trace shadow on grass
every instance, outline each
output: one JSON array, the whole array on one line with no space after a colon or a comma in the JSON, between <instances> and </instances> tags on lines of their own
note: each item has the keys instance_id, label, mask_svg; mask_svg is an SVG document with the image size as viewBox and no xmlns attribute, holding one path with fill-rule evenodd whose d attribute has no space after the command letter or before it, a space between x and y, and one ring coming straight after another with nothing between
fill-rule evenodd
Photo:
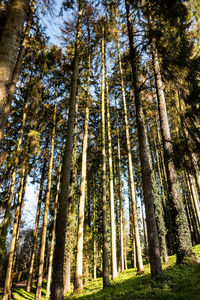
<instances>
[{"instance_id":1,"label":"shadow on grass","mask_svg":"<svg viewBox=\"0 0 200 300\"><path fill-rule=\"evenodd\" d=\"M13 299L35 299L36 286L34 283L32 287L31 293L29 293L26 291L26 287L16 288L13 289L13 294L15 298ZM41 297L45 298L46 292L46 281L43 281L42 286L41 293Z\"/></svg>"},{"instance_id":2,"label":"shadow on grass","mask_svg":"<svg viewBox=\"0 0 200 300\"><path fill-rule=\"evenodd\" d=\"M13 299L20 299L20 297L23 299L35 299L35 294L26 292L25 288L15 288L17 289L13 289L13 295L16 297Z\"/></svg>"},{"instance_id":3,"label":"shadow on grass","mask_svg":"<svg viewBox=\"0 0 200 300\"><path fill-rule=\"evenodd\" d=\"M119 277L115 280L111 282L110 287L103 290L102 287L102 279L98 279L93 282L89 282L87 286L85 286L83 291L75 295L69 294L65 296L65 300L73 299L86 300L135 300L139 299L158 300L200 300L200 265L195 265L189 261L180 266L174 265L175 261L175 257L170 257L168 265L163 265L164 272L154 278L150 278L150 270L149 265L144 265L145 273L141 275L136 276L136 269L129 269L119 274ZM15 295L15 299L19 300L24 299L35 299L35 293L27 293L24 288L16 288L12 290ZM46 281L44 281L42 287L42 296L45 296ZM200 247L198 246L197 250L200 252ZM33 285L34 289L35 292L35 285Z\"/></svg>"},{"instance_id":4,"label":"shadow on grass","mask_svg":"<svg viewBox=\"0 0 200 300\"><path fill-rule=\"evenodd\" d=\"M71 295L65 296L65 300L71 299L88 300L109 300L113 299L118 300L145 299L164 300L166 299L181 300L187 299L200 300L200 266L194 266L190 264L175 266L170 266L166 267L163 273L152 279L149 274L145 274L140 276L124 279L126 272L124 272L124 275L120 275L118 279L111 283L110 287L103 290L98 288L98 291L93 290L94 283L90 283L89 285L85 287L82 293L73 296Z\"/></svg>"}]
</instances>

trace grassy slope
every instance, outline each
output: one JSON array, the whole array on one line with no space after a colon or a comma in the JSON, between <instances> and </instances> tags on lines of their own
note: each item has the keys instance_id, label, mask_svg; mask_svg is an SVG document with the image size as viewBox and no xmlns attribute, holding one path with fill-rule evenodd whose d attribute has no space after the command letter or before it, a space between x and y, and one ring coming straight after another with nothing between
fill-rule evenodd
<instances>
[{"instance_id":1,"label":"grassy slope","mask_svg":"<svg viewBox=\"0 0 200 300\"><path fill-rule=\"evenodd\" d=\"M167 265L163 265L164 273L151 280L150 269L149 265L145 265L145 270L144 275L136 276L136 269L129 269L119 274L118 278L112 282L109 288L102 290L102 279L99 279L94 282L90 282L84 289L83 291L76 295L69 294L65 296L65 300L71 299L90 300L94 299L103 300L109 300L113 299L117 300L138 299L163 299L177 299L200 300L200 265L196 265L188 260L184 265L176 266L175 263L175 256L171 256ZM34 294L27 294L22 288L14 290L13 294L17 300L26 299L34 299ZM200 245L194 247L194 251L200 259ZM43 288L43 295L45 294L45 290Z\"/></svg>"}]
</instances>

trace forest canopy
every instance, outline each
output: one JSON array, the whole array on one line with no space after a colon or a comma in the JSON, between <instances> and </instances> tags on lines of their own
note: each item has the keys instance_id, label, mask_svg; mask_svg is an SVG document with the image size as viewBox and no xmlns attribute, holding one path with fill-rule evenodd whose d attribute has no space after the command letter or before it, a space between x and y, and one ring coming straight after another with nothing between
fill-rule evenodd
<instances>
[{"instance_id":1,"label":"forest canopy","mask_svg":"<svg viewBox=\"0 0 200 300\"><path fill-rule=\"evenodd\" d=\"M151 278L160 278L171 255L175 255L177 266L189 261L199 265L199 260L192 247L200 244L200 45L200 5L198 0L181 1L161 0L90 0L63 1L43 0L1 0L0 5L0 200L0 284L3 300L14 299L13 292L18 281L23 282L27 296L34 292L34 300L42 299L44 279L46 284L45 297L54 300L63 300L65 294L70 292L76 295L90 282L102 277L102 289L109 288L128 267L136 268L138 277L146 272L145 264L149 263Z\"/></svg>"}]
</instances>

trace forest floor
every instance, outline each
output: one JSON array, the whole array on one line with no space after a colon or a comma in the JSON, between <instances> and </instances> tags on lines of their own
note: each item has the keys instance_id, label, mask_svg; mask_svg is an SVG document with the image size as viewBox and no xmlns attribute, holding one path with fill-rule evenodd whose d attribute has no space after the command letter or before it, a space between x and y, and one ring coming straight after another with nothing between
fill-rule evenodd
<instances>
[{"instance_id":1,"label":"forest floor","mask_svg":"<svg viewBox=\"0 0 200 300\"><path fill-rule=\"evenodd\" d=\"M153 279L150 276L150 264L144 264L144 274L140 275L137 275L136 269L129 269L119 274L118 278L111 282L110 287L103 290L102 287L102 279L100 278L95 281L90 281L79 294L73 295L70 293L65 296L65 300L73 299L86 300L90 300L94 299L101 300L107 300L148 299L162 300L169 299L177 300L184 299L200 300L200 264L198 264L189 259L186 260L184 264L177 266L175 263L175 256L170 256L167 264L163 265L163 274L160 275ZM13 289L13 299L21 300L22 299L34 299L34 293L27 293L23 287L17 287ZM198 258L200 258L200 245L194 246L194 251ZM43 297L45 297L45 282L42 292Z\"/></svg>"}]
</instances>

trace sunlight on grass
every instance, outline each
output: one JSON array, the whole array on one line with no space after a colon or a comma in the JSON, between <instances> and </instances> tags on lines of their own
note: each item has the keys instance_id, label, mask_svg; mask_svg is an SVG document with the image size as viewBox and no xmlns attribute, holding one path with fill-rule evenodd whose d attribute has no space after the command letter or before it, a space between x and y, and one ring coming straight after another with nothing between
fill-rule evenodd
<instances>
[{"instance_id":1,"label":"sunlight on grass","mask_svg":"<svg viewBox=\"0 0 200 300\"><path fill-rule=\"evenodd\" d=\"M175 300L184 299L200 300L200 265L196 265L192 262L188 260L185 264L178 266L176 264L176 255L169 257L169 262L163 266L163 273L152 280L150 273L150 264L144 264L144 274L140 275L137 275L136 269L129 269L119 274L118 278L111 282L110 287L103 290L102 287L102 279L98 278L96 281L91 281L86 285L82 291L75 295L71 293L65 295L65 300L73 299L88 300L112 300L151 299L158 300L171 299ZM22 288L17 288L12 292L16 300L26 299L34 299L34 293L28 293ZM198 245L193 248L196 254L200 259L200 245ZM45 282L42 289L42 296L45 297Z\"/></svg>"}]
</instances>

